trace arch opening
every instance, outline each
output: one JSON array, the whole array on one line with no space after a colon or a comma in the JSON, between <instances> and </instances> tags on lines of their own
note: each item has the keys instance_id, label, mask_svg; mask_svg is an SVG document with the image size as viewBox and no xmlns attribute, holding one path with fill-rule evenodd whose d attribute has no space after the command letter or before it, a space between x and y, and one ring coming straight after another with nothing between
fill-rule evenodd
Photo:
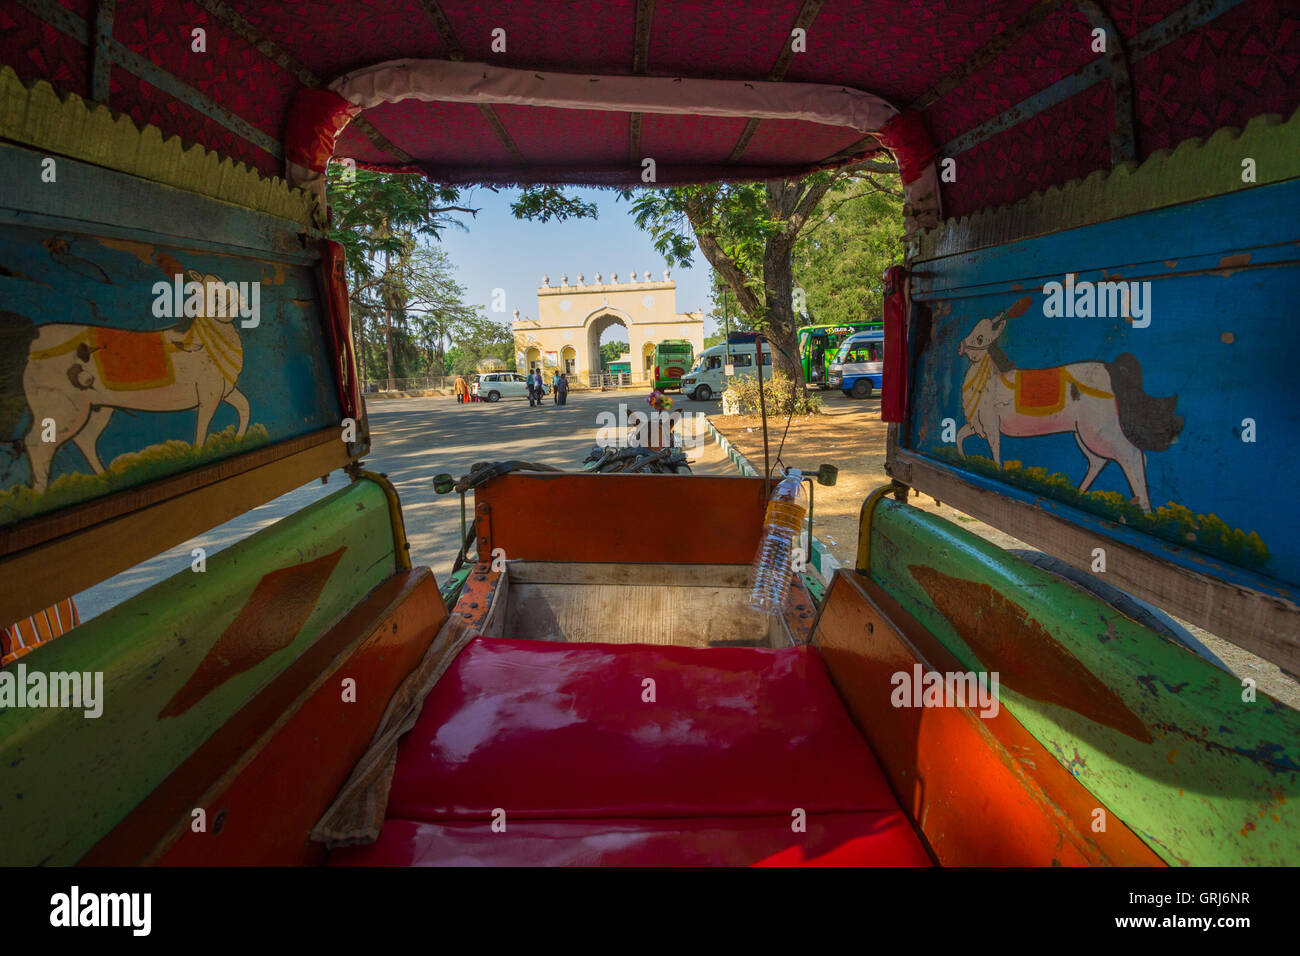
<instances>
[{"instance_id":1,"label":"arch opening","mask_svg":"<svg viewBox=\"0 0 1300 956\"><path fill-rule=\"evenodd\" d=\"M629 351L631 330L629 322L626 318L611 310L600 310L587 322L587 343L590 367L587 371L594 374L634 373L635 369L623 358Z\"/></svg>"}]
</instances>

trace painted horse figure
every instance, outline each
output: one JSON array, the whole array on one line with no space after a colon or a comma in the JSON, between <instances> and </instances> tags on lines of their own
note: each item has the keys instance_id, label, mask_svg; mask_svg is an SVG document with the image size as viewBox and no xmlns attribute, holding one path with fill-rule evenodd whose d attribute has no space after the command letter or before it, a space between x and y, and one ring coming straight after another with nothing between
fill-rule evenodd
<instances>
[{"instance_id":1,"label":"painted horse figure","mask_svg":"<svg viewBox=\"0 0 1300 956\"><path fill-rule=\"evenodd\" d=\"M129 331L60 322L35 328L22 381L33 422L23 442L31 467L31 487L40 494L48 488L54 458L60 446L72 440L97 475L106 471L95 446L116 409L163 412L198 409L194 445L203 445L213 416L222 402L232 405L238 416L237 436L242 438L249 424L250 403L235 386L243 365L243 351L234 318L241 314L236 290L217 277L189 270L188 278L204 286L206 307L189 324L159 331ZM49 436L52 423L53 441L43 440Z\"/></svg>"},{"instance_id":2,"label":"painted horse figure","mask_svg":"<svg viewBox=\"0 0 1300 956\"><path fill-rule=\"evenodd\" d=\"M1177 397L1154 398L1142 390L1142 370L1136 357L1126 352L1111 362L1091 361L1044 369L1016 369L995 343L1005 329L1006 319L1024 314L1033 299L1025 296L996 317L980 320L962 342L958 351L972 363L963 380L962 401L966 422L956 433L957 451L964 455L963 441L975 435L988 441L994 462L1001 468L1001 436L1026 437L1072 432L1087 461L1087 471L1078 488L1082 493L1088 490L1109 461L1115 461L1122 470L1138 505L1146 512L1152 511L1145 475L1145 452L1165 451L1181 432L1184 420L1175 413Z\"/></svg>"}]
</instances>

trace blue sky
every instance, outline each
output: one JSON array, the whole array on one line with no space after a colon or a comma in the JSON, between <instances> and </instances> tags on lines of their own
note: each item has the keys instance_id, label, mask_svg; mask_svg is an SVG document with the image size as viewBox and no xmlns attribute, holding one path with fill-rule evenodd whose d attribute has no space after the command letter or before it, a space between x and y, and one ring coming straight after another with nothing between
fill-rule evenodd
<instances>
[{"instance_id":1,"label":"blue sky","mask_svg":"<svg viewBox=\"0 0 1300 956\"><path fill-rule=\"evenodd\" d=\"M506 291L506 312L487 314L493 319L510 323L515 307L525 316L537 317L537 290L545 273L556 286L566 272L572 283L580 271L589 284L597 271L607 278L614 271L625 282L633 269L640 277L649 268L659 280L666 264L653 247L650 235L638 229L631 217L629 203L618 200L615 192L591 189L570 189L570 193L597 204L600 218L542 224L514 219L509 207L519 190L490 191L480 188L463 197L461 205L480 209L477 217L461 216L469 230L446 229L440 242L456 268L456 280L467 289L466 302L490 308L495 287ZM672 268L671 278L677 283L676 304L678 313L710 308L709 283L712 270L697 249L691 269ZM603 341L628 340L622 325L614 325L603 337ZM715 331L713 322L706 320L706 335Z\"/></svg>"}]
</instances>

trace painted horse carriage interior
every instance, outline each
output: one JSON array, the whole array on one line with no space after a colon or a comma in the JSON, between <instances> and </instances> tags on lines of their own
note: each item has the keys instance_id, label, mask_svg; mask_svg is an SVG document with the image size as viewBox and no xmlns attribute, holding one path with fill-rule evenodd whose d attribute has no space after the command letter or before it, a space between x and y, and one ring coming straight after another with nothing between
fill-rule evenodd
<instances>
[{"instance_id":1,"label":"painted horse carriage interior","mask_svg":"<svg viewBox=\"0 0 1300 956\"><path fill-rule=\"evenodd\" d=\"M5 0L0 22L0 619L48 622L39 640L8 647L0 693L29 673L103 674L103 713L0 702L0 862L12 864L427 864L454 863L1275 864L1300 862L1300 715L1062 576L907 504L909 488L925 493L1300 674L1300 537L1293 500L1300 408L1293 395L1300 198L1300 21L1277 0L953 0L859 4L847 0L550 2ZM516 472L475 487L469 571L449 590L410 562L396 490L363 466L370 442L356 372L340 248L328 240L323 175L331 157L448 182L638 185L652 157L658 185L795 176L881 154L897 159L907 193L906 262L888 274L884 395L890 485L863 504L857 561L820 586L797 577L779 620L745 618L743 590L770 485L761 478ZM69 596L339 467L347 486L83 624L59 615ZM898 675L998 673L1000 708L909 706ZM616 535L567 544L547 526L579 508ZM668 530L683 511L710 525L687 555Z\"/></svg>"}]
</instances>

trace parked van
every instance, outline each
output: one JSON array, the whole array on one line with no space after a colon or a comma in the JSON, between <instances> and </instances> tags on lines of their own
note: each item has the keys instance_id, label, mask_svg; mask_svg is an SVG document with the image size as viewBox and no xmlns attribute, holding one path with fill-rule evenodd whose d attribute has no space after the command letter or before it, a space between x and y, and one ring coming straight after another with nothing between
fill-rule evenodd
<instances>
[{"instance_id":1,"label":"parked van","mask_svg":"<svg viewBox=\"0 0 1300 956\"><path fill-rule=\"evenodd\" d=\"M693 400L706 401L722 393L730 382L723 364L729 360L734 369L734 376L755 375L755 344L718 345L703 350L690 370L681 380L681 391ZM763 347L763 364L765 375L770 374L772 363L772 353L769 345Z\"/></svg>"},{"instance_id":2,"label":"parked van","mask_svg":"<svg viewBox=\"0 0 1300 956\"><path fill-rule=\"evenodd\" d=\"M884 334L882 330L871 330L856 333L844 340L829 367L827 386L841 388L846 396L861 399L869 397L882 386L883 364L883 344Z\"/></svg>"}]
</instances>

